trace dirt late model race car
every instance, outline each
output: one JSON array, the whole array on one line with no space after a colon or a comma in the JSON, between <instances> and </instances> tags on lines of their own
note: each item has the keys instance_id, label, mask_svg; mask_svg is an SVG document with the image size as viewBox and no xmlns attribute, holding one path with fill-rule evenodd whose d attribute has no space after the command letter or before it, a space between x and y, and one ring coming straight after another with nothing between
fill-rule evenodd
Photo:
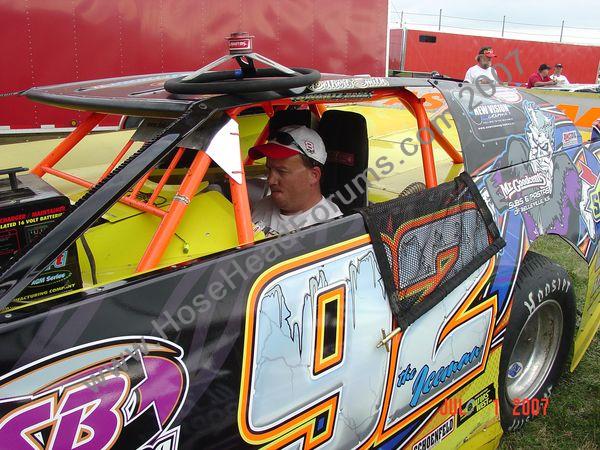
<instances>
[{"instance_id":1,"label":"dirt late model race car","mask_svg":"<svg viewBox=\"0 0 600 450\"><path fill-rule=\"evenodd\" d=\"M35 101L91 113L75 130L23 176L10 167L0 185L1 305L0 445L1 449L168 449L265 447L270 448L495 448L503 430L516 429L546 406L574 343L573 368L579 363L598 326L599 142L583 142L579 132L560 110L532 95L506 87L477 87L446 79L325 76L304 68L285 78L243 67L245 71L127 77L28 89L24 95ZM268 193L265 166L245 157L246 149L286 124L303 124L319 131L327 148L323 194L338 204L344 216L272 238L252 227L251 204ZM587 300L577 329L573 285L564 269L528 248L533 241L546 233L563 237L590 266ZM90 136L82 140L108 114L144 117L137 129ZM125 140L105 166L71 164L68 157L82 149L89 163L105 150L108 136ZM429 118L424 107L425 90L443 98L445 107ZM414 121L412 128L401 130L407 117Z\"/></svg>"}]
</instances>

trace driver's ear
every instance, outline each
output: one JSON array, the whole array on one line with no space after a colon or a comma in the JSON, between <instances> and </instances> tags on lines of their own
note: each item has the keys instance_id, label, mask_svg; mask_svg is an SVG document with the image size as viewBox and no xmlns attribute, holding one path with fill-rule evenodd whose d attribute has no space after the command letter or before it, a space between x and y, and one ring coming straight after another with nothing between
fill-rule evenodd
<instances>
[{"instance_id":1,"label":"driver's ear","mask_svg":"<svg viewBox=\"0 0 600 450\"><path fill-rule=\"evenodd\" d=\"M312 175L314 178L316 184L319 184L321 180L322 176L322 171L321 167L317 166L313 166L310 170Z\"/></svg>"}]
</instances>

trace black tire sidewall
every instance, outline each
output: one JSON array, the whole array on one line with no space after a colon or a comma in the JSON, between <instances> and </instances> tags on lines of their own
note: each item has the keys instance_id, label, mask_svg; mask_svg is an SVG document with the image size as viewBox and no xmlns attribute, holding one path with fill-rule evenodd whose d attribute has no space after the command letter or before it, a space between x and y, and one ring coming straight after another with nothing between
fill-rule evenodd
<instances>
[{"instance_id":1,"label":"black tire sidewall","mask_svg":"<svg viewBox=\"0 0 600 450\"><path fill-rule=\"evenodd\" d=\"M502 427L506 431L513 431L522 427L525 423L533 418L532 414L523 415L520 407L515 408L512 402L506 394L506 380L511 355L519 335L525 324L538 306L550 300L554 300L560 305L563 316L563 328L558 351L554 362L546 378L536 393L530 399L521 399L529 402L534 398L540 399L550 397L554 387L561 375L568 360L574 336L576 311L575 299L573 283L565 269L543 256L533 252L529 252L523 261L516 284L509 322L505 333L500 363L499 382L499 408Z\"/></svg>"}]
</instances>

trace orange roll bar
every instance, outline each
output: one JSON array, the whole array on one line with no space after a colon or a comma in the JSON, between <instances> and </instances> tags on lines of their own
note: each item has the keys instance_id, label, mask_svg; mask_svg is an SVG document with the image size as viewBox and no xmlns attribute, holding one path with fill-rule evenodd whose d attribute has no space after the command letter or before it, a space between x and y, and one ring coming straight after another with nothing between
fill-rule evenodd
<instances>
[{"instance_id":1,"label":"orange roll bar","mask_svg":"<svg viewBox=\"0 0 600 450\"><path fill-rule=\"evenodd\" d=\"M432 137L430 133L430 123L427 114L423 105L424 100L418 97L409 90L404 89L397 95L400 100L407 103L409 107L408 109L412 111L417 121L419 138L420 141L426 188L437 187L437 178L432 146Z\"/></svg>"},{"instance_id":2,"label":"orange roll bar","mask_svg":"<svg viewBox=\"0 0 600 450\"><path fill-rule=\"evenodd\" d=\"M113 161L101 176L98 181L99 182L101 181L109 175L132 145L134 141L130 140L129 140L122 149Z\"/></svg>"},{"instance_id":3,"label":"orange roll bar","mask_svg":"<svg viewBox=\"0 0 600 450\"><path fill-rule=\"evenodd\" d=\"M141 260L137 268L137 272L147 271L154 268L158 264L175 232L186 210L188 205L202 181L211 162L211 158L203 151L199 151L196 156L169 208L158 227Z\"/></svg>"},{"instance_id":4,"label":"orange roll bar","mask_svg":"<svg viewBox=\"0 0 600 450\"><path fill-rule=\"evenodd\" d=\"M451 158L454 164L461 164L464 162L462 154L455 149L453 145L449 142L443 134L438 131L438 130L431 122L428 117L429 126L428 127L432 132L435 139ZM415 112L410 105L404 103L408 111L416 118ZM422 101L424 99L419 99Z\"/></svg>"},{"instance_id":5,"label":"orange roll bar","mask_svg":"<svg viewBox=\"0 0 600 450\"><path fill-rule=\"evenodd\" d=\"M462 154L455 149L454 147L447 139L443 134L439 132L437 128L430 123L430 128L433 133L435 139L451 158L454 164L461 164L464 162Z\"/></svg>"},{"instance_id":6,"label":"orange roll bar","mask_svg":"<svg viewBox=\"0 0 600 450\"><path fill-rule=\"evenodd\" d=\"M94 186L94 184L73 175L67 173L47 166L43 166L42 169L44 172L57 177L89 189ZM143 211L162 217L166 214L163 210L140 201L126 197L122 197L119 202Z\"/></svg>"},{"instance_id":7,"label":"orange roll bar","mask_svg":"<svg viewBox=\"0 0 600 450\"><path fill-rule=\"evenodd\" d=\"M269 122L268 120L255 142L254 145L255 146L263 144L267 141L269 133ZM243 163L244 167L246 165L253 165L254 161L250 156L247 156L244 162Z\"/></svg>"},{"instance_id":8,"label":"orange roll bar","mask_svg":"<svg viewBox=\"0 0 600 450\"><path fill-rule=\"evenodd\" d=\"M315 113L319 118L320 119L323 115L323 113L327 111L327 109L325 105L318 103L317 104L313 104L309 105L311 112Z\"/></svg>"},{"instance_id":9,"label":"orange roll bar","mask_svg":"<svg viewBox=\"0 0 600 450\"><path fill-rule=\"evenodd\" d=\"M169 165L165 171L154 191L148 201L148 204L152 205L160 193L160 192L166 183L172 172L175 167L181 158L185 149L183 147L179 147L176 153L173 157Z\"/></svg>"},{"instance_id":10,"label":"orange roll bar","mask_svg":"<svg viewBox=\"0 0 600 450\"><path fill-rule=\"evenodd\" d=\"M273 117L277 111L281 110L285 110L289 107L287 105L274 107L271 102L261 103L261 106L264 110L269 119ZM270 130L270 121L268 120L256 140L254 146L260 145L266 143L269 136ZM254 160L247 156L243 163L244 166L249 165L253 165ZM236 119L236 115L231 114L230 116L234 119Z\"/></svg>"},{"instance_id":11,"label":"orange roll bar","mask_svg":"<svg viewBox=\"0 0 600 450\"><path fill-rule=\"evenodd\" d=\"M61 159L97 125L107 116L107 114L97 113L92 113L63 140L41 161L30 171L41 178L44 174L43 167L52 167Z\"/></svg>"},{"instance_id":12,"label":"orange roll bar","mask_svg":"<svg viewBox=\"0 0 600 450\"><path fill-rule=\"evenodd\" d=\"M138 194L143 186L150 176L152 172L155 169L151 169L142 177L134 187L131 193L128 197L132 199L136 199Z\"/></svg>"},{"instance_id":13,"label":"orange roll bar","mask_svg":"<svg viewBox=\"0 0 600 450\"><path fill-rule=\"evenodd\" d=\"M47 166L42 166L41 169L43 172L57 177L89 189L93 187L93 183L87 181L83 179L67 173Z\"/></svg>"},{"instance_id":14,"label":"orange roll bar","mask_svg":"<svg viewBox=\"0 0 600 450\"><path fill-rule=\"evenodd\" d=\"M234 213L236 221L236 227L239 245L244 246L254 242L254 235L252 223L250 207L245 175L243 165L241 168L242 181L239 185L230 177L229 181L234 209Z\"/></svg>"}]
</instances>

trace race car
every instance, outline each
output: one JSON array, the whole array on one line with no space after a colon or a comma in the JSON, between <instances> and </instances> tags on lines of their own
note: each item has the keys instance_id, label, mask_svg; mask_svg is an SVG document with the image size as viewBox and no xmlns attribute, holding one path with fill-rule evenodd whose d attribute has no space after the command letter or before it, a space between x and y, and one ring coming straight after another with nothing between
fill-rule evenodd
<instances>
[{"instance_id":1,"label":"race car","mask_svg":"<svg viewBox=\"0 0 600 450\"><path fill-rule=\"evenodd\" d=\"M527 92L500 86L474 86L447 79L364 77L319 74L316 70L284 67L252 52L246 36L231 36L231 57L241 65L238 71L213 71L213 63L196 72L125 77L32 88L22 94L34 101L90 113L77 128L24 175L23 167L8 167L0 188L0 232L4 261L0 277L0 334L4 344L0 369L0 449L131 449L158 450L208 448L495 448L503 432L516 429L545 408L575 343L571 370L580 362L600 323L598 297L599 141L585 142L563 112ZM267 168L247 156L248 147L265 142L276 130L294 123L317 129L327 148L323 194L338 205L344 216L270 238L252 225L251 206L268 193ZM86 135L109 114L144 117L136 129L109 135L125 140L105 166L75 167L68 161ZM573 285L565 269L528 249L535 239L548 234L562 236L591 267L586 303L578 330ZM91 135L85 150L91 161L105 151L106 134ZM424 91L443 96L444 106L428 117L424 104ZM252 59L272 64L272 69L255 69ZM415 122L411 129L400 129L407 116Z\"/></svg>"}]
</instances>

